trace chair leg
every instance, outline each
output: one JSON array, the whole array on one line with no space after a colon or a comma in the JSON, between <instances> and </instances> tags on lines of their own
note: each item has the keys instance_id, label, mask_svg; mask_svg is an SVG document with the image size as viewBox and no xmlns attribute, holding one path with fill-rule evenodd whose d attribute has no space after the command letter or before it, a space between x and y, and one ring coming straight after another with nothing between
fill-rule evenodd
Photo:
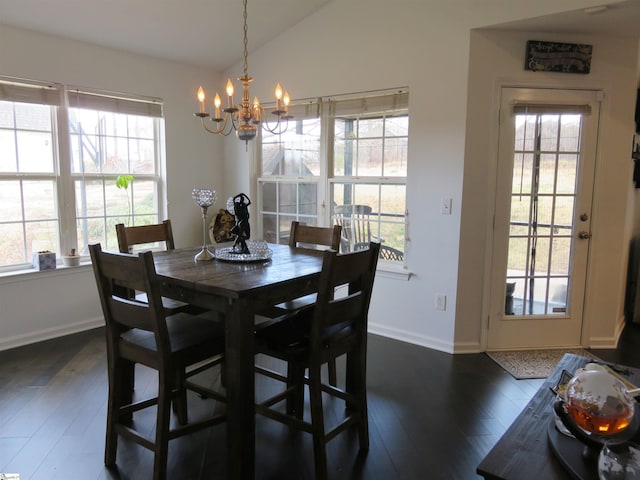
<instances>
[{"instance_id":1,"label":"chair leg","mask_svg":"<svg viewBox=\"0 0 640 480\"><path fill-rule=\"evenodd\" d=\"M128 361L123 361L123 383L125 386L124 392L127 392L127 397L123 400L127 403L130 403L132 400L133 391L135 390L135 363Z\"/></svg>"},{"instance_id":2,"label":"chair leg","mask_svg":"<svg viewBox=\"0 0 640 480\"><path fill-rule=\"evenodd\" d=\"M297 418L302 419L304 410L304 375L305 369L296 363L291 362L287 366L287 388L294 387L293 393L288 396L286 402L286 410L287 414L296 416Z\"/></svg>"},{"instance_id":3,"label":"chair leg","mask_svg":"<svg viewBox=\"0 0 640 480\"><path fill-rule=\"evenodd\" d=\"M357 352L351 352L347 354L347 391L355 397L357 404L351 407L347 406L348 410L355 410L359 416L358 428L360 451L369 451L368 413L366 383L366 352L364 355L359 351Z\"/></svg>"},{"instance_id":4,"label":"chair leg","mask_svg":"<svg viewBox=\"0 0 640 480\"><path fill-rule=\"evenodd\" d=\"M187 392L185 386L185 370L176 370L175 375L174 386L175 390L173 393L173 409L178 418L178 423L181 425L186 425L188 421L187 404Z\"/></svg>"},{"instance_id":5,"label":"chair leg","mask_svg":"<svg viewBox=\"0 0 640 480\"><path fill-rule=\"evenodd\" d=\"M337 360L333 359L327 363L328 369L328 374L329 384L334 387L337 386L337 374L336 361Z\"/></svg>"},{"instance_id":6,"label":"chair leg","mask_svg":"<svg viewBox=\"0 0 640 480\"><path fill-rule=\"evenodd\" d=\"M123 361L114 361L109 358L108 375L109 390L108 395L106 431L104 462L106 466L113 467L116 463L117 446L118 436L116 428L116 424L122 421L120 417L120 408L124 403L124 399L130 396L127 362Z\"/></svg>"},{"instance_id":7,"label":"chair leg","mask_svg":"<svg viewBox=\"0 0 640 480\"><path fill-rule=\"evenodd\" d=\"M324 480L328 477L325 434L324 419L322 399L321 380L320 376L322 368L318 365L309 369L309 392L314 455L315 475L316 480Z\"/></svg>"},{"instance_id":8,"label":"chair leg","mask_svg":"<svg viewBox=\"0 0 640 480\"><path fill-rule=\"evenodd\" d=\"M167 379L160 378L159 382L157 412L155 446L153 480L165 480L167 475L168 444L171 409L171 403L172 389Z\"/></svg>"}]
</instances>

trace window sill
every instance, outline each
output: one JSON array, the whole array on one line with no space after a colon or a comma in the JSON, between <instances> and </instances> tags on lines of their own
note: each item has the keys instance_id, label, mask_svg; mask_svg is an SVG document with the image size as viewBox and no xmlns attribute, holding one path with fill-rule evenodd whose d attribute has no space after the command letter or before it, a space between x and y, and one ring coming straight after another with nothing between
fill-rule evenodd
<instances>
[{"instance_id":1,"label":"window sill","mask_svg":"<svg viewBox=\"0 0 640 480\"><path fill-rule=\"evenodd\" d=\"M405 265L395 264L391 262L379 262L378 265L376 275L387 278L390 278L400 280L404 280L408 281L412 277L412 273Z\"/></svg>"},{"instance_id":2,"label":"window sill","mask_svg":"<svg viewBox=\"0 0 640 480\"><path fill-rule=\"evenodd\" d=\"M35 278L35 276L50 275L66 275L71 274L75 271L86 270L87 268L91 268L91 262L87 259L86 261L82 261L79 266L67 266L59 265L56 269L44 270L38 270L30 268L19 270L0 272L0 285L29 280Z\"/></svg>"}]
</instances>

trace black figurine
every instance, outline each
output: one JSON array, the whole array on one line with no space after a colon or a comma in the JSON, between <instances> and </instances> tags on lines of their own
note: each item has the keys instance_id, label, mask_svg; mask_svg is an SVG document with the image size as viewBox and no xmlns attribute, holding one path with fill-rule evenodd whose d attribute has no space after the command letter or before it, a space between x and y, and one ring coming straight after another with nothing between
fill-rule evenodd
<instances>
[{"instance_id":1,"label":"black figurine","mask_svg":"<svg viewBox=\"0 0 640 480\"><path fill-rule=\"evenodd\" d=\"M236 223L234 227L229 231L236 236L232 249L232 252L236 254L248 254L250 253L245 240L250 238L249 210L248 208L251 202L248 196L243 193L241 193L233 197L233 213L235 217Z\"/></svg>"}]
</instances>

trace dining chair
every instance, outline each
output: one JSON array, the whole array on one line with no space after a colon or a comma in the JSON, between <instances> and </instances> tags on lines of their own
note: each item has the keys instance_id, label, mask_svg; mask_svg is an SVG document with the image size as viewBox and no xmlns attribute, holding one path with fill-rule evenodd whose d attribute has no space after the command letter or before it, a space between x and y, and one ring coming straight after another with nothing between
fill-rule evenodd
<instances>
[{"instance_id":1,"label":"dining chair","mask_svg":"<svg viewBox=\"0 0 640 480\"><path fill-rule=\"evenodd\" d=\"M133 226L126 226L122 223L116 224L116 231L120 253L132 253L133 247L141 245L160 243L164 242L166 250L173 250L175 247L172 230L171 221L168 218L161 223L156 224Z\"/></svg>"},{"instance_id":2,"label":"dining chair","mask_svg":"<svg viewBox=\"0 0 640 480\"><path fill-rule=\"evenodd\" d=\"M122 223L116 224L116 229L119 251L122 253L133 253L134 247L143 245L148 247L164 243L165 250L171 250L175 249L175 245L172 230L171 221L167 219L162 222L163 223L137 226L126 226ZM201 313L203 310L181 301L163 297L163 304L169 313L176 313L182 311L186 311L190 313ZM137 301L146 302L146 298L143 292L132 292Z\"/></svg>"},{"instance_id":3,"label":"dining chair","mask_svg":"<svg viewBox=\"0 0 640 480\"><path fill-rule=\"evenodd\" d=\"M341 226L337 225L330 227L321 227L305 225L297 221L292 221L291 224L288 244L290 247L319 249L325 247L330 249L339 250L341 238ZM312 306L315 301L316 294L311 294L281 303L259 313L260 316L273 319L294 311Z\"/></svg>"},{"instance_id":4,"label":"dining chair","mask_svg":"<svg viewBox=\"0 0 640 480\"><path fill-rule=\"evenodd\" d=\"M331 249L338 250L341 238L342 227L338 225L330 227L321 227L305 225L297 221L292 221L291 224L289 240L289 246L293 247L316 248L320 246L330 247Z\"/></svg>"},{"instance_id":5,"label":"dining chair","mask_svg":"<svg viewBox=\"0 0 640 480\"><path fill-rule=\"evenodd\" d=\"M294 313L289 317L256 333L256 352L288 362L288 375L284 377L273 371L260 367L258 372L286 383L286 389L256 404L256 413L312 434L314 452L315 474L317 479L327 479L327 466L326 443L351 426L358 426L360 451L367 451L369 446L366 383L367 333L367 319L379 252L379 243L370 242L369 248L344 254L331 250L324 253L316 304L313 309L304 309ZM347 355L346 380L344 389L322 383L321 372L322 365L342 355ZM326 432L323 407L323 393L346 403L344 418ZM304 389L306 383L309 391L310 420L304 416ZM283 409L279 404L287 401L287 406ZM337 288L342 290L340 294L334 294Z\"/></svg>"},{"instance_id":6,"label":"dining chair","mask_svg":"<svg viewBox=\"0 0 640 480\"><path fill-rule=\"evenodd\" d=\"M331 227L322 227L305 225L297 221L292 221L290 229L289 242L289 247L306 248L312 248L317 249L321 247L327 247L334 250L339 250L341 238L341 233L342 227L338 225L334 225ZM312 308L318 296L315 293L279 304L273 307L267 312L261 312L261 315L270 318L276 318L276 320L262 325L258 325L257 328L262 328L268 324L273 324L280 317L305 308ZM337 370L335 361L328 362L329 383L335 386L337 383Z\"/></svg>"},{"instance_id":7,"label":"dining chair","mask_svg":"<svg viewBox=\"0 0 640 480\"><path fill-rule=\"evenodd\" d=\"M336 205L333 209L333 216L335 223L342 226L342 237L341 242L342 252L348 252L368 247L367 246L372 239L370 224L370 217L372 209L369 205L347 204L345 205Z\"/></svg>"},{"instance_id":8,"label":"dining chair","mask_svg":"<svg viewBox=\"0 0 640 480\"><path fill-rule=\"evenodd\" d=\"M169 440L225 421L225 414L211 415L196 422L188 423L187 408L187 389L197 392L200 396L224 401L224 397L218 392L187 380L194 375L219 363L224 353L224 327L219 323L185 313L169 316L163 306L160 294L160 281L156 275L152 251L147 251L136 255L102 251L101 244L89 245L90 253L106 326L108 386L107 419L104 462L109 468L116 465L118 435L154 451L153 480L166 479L166 474ZM156 397L141 400L134 399L132 385L136 362L157 371L158 384ZM156 405L155 433L149 436L150 427L137 429L133 414ZM115 284L147 293L148 302L142 303L118 295ZM172 403L180 426L170 428Z\"/></svg>"},{"instance_id":9,"label":"dining chair","mask_svg":"<svg viewBox=\"0 0 640 480\"><path fill-rule=\"evenodd\" d=\"M290 247L319 249L325 247L338 251L340 246L342 228L339 224L331 227L321 227L305 225L297 221L292 221L290 229L289 244ZM316 294L312 294L301 298L292 300L281 304L287 311L293 311L313 305L316 298Z\"/></svg>"}]
</instances>

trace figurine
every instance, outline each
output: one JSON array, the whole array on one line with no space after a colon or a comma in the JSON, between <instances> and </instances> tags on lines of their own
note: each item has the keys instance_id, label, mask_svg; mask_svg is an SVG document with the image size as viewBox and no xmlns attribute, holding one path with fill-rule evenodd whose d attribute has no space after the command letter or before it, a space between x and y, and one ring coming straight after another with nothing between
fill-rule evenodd
<instances>
[{"instance_id":1,"label":"figurine","mask_svg":"<svg viewBox=\"0 0 640 480\"><path fill-rule=\"evenodd\" d=\"M232 203L232 210L228 204L228 208L235 217L236 221L235 226L229 231L236 236L236 238L231 251L236 254L250 254L246 242L250 237L249 212L248 208L251 202L248 196L244 193L240 193L232 198L228 203Z\"/></svg>"}]
</instances>

